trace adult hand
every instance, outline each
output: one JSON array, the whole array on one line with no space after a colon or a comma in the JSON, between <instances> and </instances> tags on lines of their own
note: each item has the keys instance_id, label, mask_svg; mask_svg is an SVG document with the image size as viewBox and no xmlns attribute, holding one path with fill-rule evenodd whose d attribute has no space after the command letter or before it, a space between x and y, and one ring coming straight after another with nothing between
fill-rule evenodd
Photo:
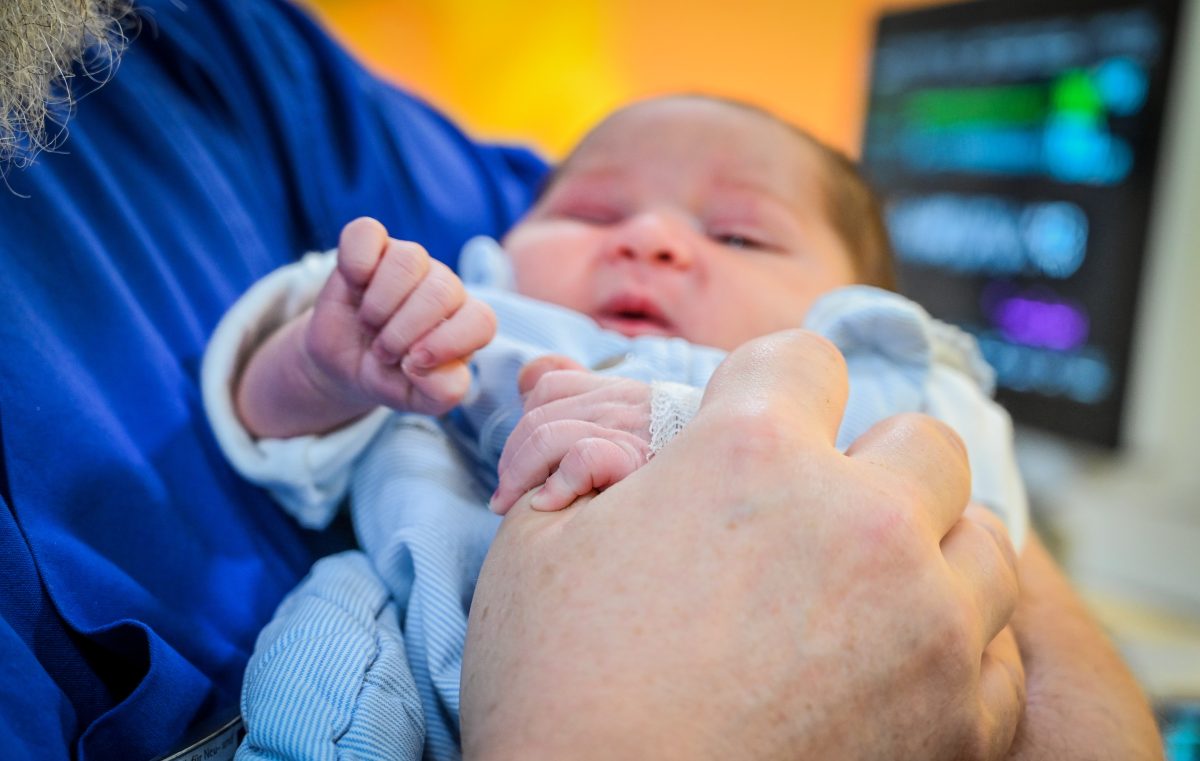
<instances>
[{"instance_id":1,"label":"adult hand","mask_svg":"<svg viewBox=\"0 0 1200 761\"><path fill-rule=\"evenodd\" d=\"M844 364L833 346L810 334L792 330L752 342L734 352L714 376L697 419L650 463L596 497L554 514L530 510L526 497L508 514L486 561L473 603L463 670L462 725L466 758L688 758L988 759L1001 757L1013 737L1024 696L1023 671L1008 624L1017 596L1015 557L1003 529L982 510L967 510L969 475L963 446L946 427L920 415L885 420L842 455L833 445L847 393Z\"/></svg>"}]
</instances>

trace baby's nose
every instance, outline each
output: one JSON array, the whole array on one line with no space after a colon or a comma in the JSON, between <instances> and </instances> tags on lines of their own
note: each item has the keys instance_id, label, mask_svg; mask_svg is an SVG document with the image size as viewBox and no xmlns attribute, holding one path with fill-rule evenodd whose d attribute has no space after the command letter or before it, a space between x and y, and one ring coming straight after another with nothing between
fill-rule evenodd
<instances>
[{"instance_id":1,"label":"baby's nose","mask_svg":"<svg viewBox=\"0 0 1200 761\"><path fill-rule=\"evenodd\" d=\"M613 251L617 258L640 262L651 265L685 268L691 265L693 257L691 242L684 222L664 213L644 212L628 219L615 233Z\"/></svg>"}]
</instances>

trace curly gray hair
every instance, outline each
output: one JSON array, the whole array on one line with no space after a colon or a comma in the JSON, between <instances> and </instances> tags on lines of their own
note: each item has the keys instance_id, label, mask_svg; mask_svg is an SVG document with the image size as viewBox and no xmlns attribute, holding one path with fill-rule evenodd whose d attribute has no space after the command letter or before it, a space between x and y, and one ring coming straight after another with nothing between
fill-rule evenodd
<instances>
[{"instance_id":1,"label":"curly gray hair","mask_svg":"<svg viewBox=\"0 0 1200 761\"><path fill-rule=\"evenodd\" d=\"M80 76L89 82L102 82L110 75L126 41L126 20L131 9L131 0L0 0L0 164L26 165L42 150L53 149L65 139L65 125L79 88L74 83Z\"/></svg>"}]
</instances>

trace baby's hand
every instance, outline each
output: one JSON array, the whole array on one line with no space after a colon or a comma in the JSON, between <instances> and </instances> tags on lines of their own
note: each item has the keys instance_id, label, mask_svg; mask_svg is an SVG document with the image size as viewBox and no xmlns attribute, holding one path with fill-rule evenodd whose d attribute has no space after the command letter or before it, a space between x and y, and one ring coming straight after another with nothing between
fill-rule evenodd
<instances>
[{"instance_id":1,"label":"baby's hand","mask_svg":"<svg viewBox=\"0 0 1200 761\"><path fill-rule=\"evenodd\" d=\"M533 361L523 369L518 382L521 392L526 395L525 414L507 441L499 463L499 485L489 505L494 512L504 515L526 491L544 483L532 499L532 508L551 512L568 506L576 498L618 482L646 463L650 455L651 386L634 380L596 375L565 357L549 356Z\"/></svg>"},{"instance_id":2,"label":"baby's hand","mask_svg":"<svg viewBox=\"0 0 1200 761\"><path fill-rule=\"evenodd\" d=\"M374 219L359 218L346 225L340 237L336 268L317 298L305 337L305 347L325 390L340 398L428 414L441 414L458 404L468 391L471 377L467 364L471 354L488 343L495 334L496 320L490 307L467 294L460 280L447 266L431 258L421 245L390 239L384 227Z\"/></svg>"}]
</instances>

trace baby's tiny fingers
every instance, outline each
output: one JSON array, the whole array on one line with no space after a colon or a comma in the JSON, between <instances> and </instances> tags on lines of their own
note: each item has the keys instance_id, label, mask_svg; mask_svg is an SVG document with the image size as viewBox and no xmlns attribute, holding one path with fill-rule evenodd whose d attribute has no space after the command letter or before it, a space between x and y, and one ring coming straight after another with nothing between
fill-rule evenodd
<instances>
[{"instance_id":1,"label":"baby's tiny fingers","mask_svg":"<svg viewBox=\"0 0 1200 761\"><path fill-rule=\"evenodd\" d=\"M360 217L345 225L339 237L337 260L337 269L350 287L359 292L366 287L385 249L388 239L386 228L377 220L367 217Z\"/></svg>"},{"instance_id":2,"label":"baby's tiny fingers","mask_svg":"<svg viewBox=\"0 0 1200 761\"><path fill-rule=\"evenodd\" d=\"M620 431L612 431L589 421L574 419L556 419L529 429L518 439L515 430L506 445L506 454L511 448L512 454L499 470L499 484L491 504L493 511L502 514L524 494L531 489L545 483L551 474L557 469L572 446L581 439L592 437L614 438L621 437L633 440L632 436ZM637 447L636 441L630 441L631 446Z\"/></svg>"},{"instance_id":3,"label":"baby's tiny fingers","mask_svg":"<svg viewBox=\"0 0 1200 761\"><path fill-rule=\"evenodd\" d=\"M566 370L575 371L586 371L585 367L576 361L564 355L554 354L547 354L532 360L522 367L518 375L518 389L520 394L525 397L536 395L538 387L544 383L547 375L556 371ZM529 402L525 409L529 408Z\"/></svg>"},{"instance_id":4,"label":"baby's tiny fingers","mask_svg":"<svg viewBox=\"0 0 1200 761\"><path fill-rule=\"evenodd\" d=\"M457 405L464 399L470 387L472 376L466 363L462 361L452 361L418 374L403 372L412 389L407 410L430 415L441 415Z\"/></svg>"},{"instance_id":5,"label":"baby's tiny fingers","mask_svg":"<svg viewBox=\"0 0 1200 761\"><path fill-rule=\"evenodd\" d=\"M414 343L456 312L464 305L467 295L460 280L447 266L435 260L429 260L428 274L421 280L380 330L375 340L376 348L384 354L394 357L404 357Z\"/></svg>"},{"instance_id":6,"label":"baby's tiny fingers","mask_svg":"<svg viewBox=\"0 0 1200 761\"><path fill-rule=\"evenodd\" d=\"M505 448L505 455L511 450L513 454L506 459L502 457L499 473L499 484L489 506L496 513L503 514L528 490L544 483L561 461L572 444L582 438L598 435L599 427L594 424L578 420L555 420L529 429L520 439L516 436L521 426L510 436Z\"/></svg>"},{"instance_id":7,"label":"baby's tiny fingers","mask_svg":"<svg viewBox=\"0 0 1200 761\"><path fill-rule=\"evenodd\" d=\"M496 331L496 316L489 305L469 296L461 308L422 337L413 345L408 354L406 368L418 374L452 361L465 359L491 341Z\"/></svg>"},{"instance_id":8,"label":"baby's tiny fingers","mask_svg":"<svg viewBox=\"0 0 1200 761\"><path fill-rule=\"evenodd\" d=\"M373 330L378 330L384 326L410 295L415 292L429 275L433 261L422 247L412 242L388 240L381 260L375 268L362 296L359 315L364 325Z\"/></svg>"},{"instance_id":9,"label":"baby's tiny fingers","mask_svg":"<svg viewBox=\"0 0 1200 761\"><path fill-rule=\"evenodd\" d=\"M569 506L576 498L615 484L632 473L646 461L645 454L626 444L607 438L590 437L579 440L570 448L557 469L547 480L544 486L531 498L531 508L542 511L555 511Z\"/></svg>"},{"instance_id":10,"label":"baby's tiny fingers","mask_svg":"<svg viewBox=\"0 0 1200 761\"><path fill-rule=\"evenodd\" d=\"M514 429L501 455L499 467L502 472L517 451L514 442L523 442L538 427L552 421L570 419L593 422L604 428L635 434L649 442L650 386L631 379L601 376L589 371L549 371L541 377L533 391L526 397L525 412Z\"/></svg>"}]
</instances>

